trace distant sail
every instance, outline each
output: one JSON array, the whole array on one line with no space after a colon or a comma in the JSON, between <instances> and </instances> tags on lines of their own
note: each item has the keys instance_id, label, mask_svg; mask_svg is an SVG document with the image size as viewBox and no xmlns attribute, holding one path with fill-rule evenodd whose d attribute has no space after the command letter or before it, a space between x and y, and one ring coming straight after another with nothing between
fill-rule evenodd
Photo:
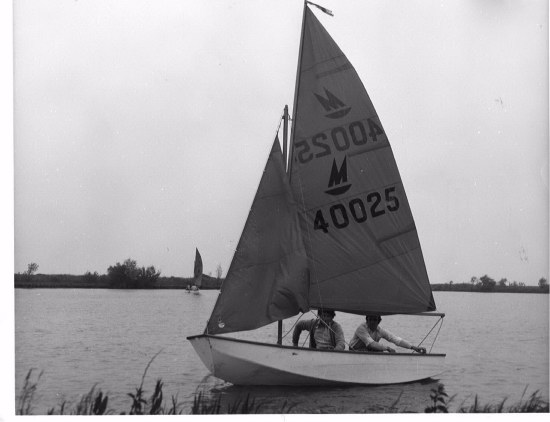
<instances>
[{"instance_id":1,"label":"distant sail","mask_svg":"<svg viewBox=\"0 0 550 422\"><path fill-rule=\"evenodd\" d=\"M194 285L198 287L199 288L201 287L203 270L203 265L201 256L197 248L196 249L196 253L194 265Z\"/></svg>"},{"instance_id":2,"label":"distant sail","mask_svg":"<svg viewBox=\"0 0 550 422\"><path fill-rule=\"evenodd\" d=\"M251 330L308 310L308 281L307 260L299 227L297 207L290 190L278 138L276 137L235 253L207 327L207 332L211 334Z\"/></svg>"},{"instance_id":3,"label":"distant sail","mask_svg":"<svg viewBox=\"0 0 550 422\"><path fill-rule=\"evenodd\" d=\"M310 10L306 8L305 23L294 121L291 184L295 198L300 201L302 231L309 259L310 278L309 303L313 308L326 307L358 314L373 312L382 314L422 312L436 310L415 225L398 169L387 136L371 101L353 66Z\"/></svg>"}]
</instances>

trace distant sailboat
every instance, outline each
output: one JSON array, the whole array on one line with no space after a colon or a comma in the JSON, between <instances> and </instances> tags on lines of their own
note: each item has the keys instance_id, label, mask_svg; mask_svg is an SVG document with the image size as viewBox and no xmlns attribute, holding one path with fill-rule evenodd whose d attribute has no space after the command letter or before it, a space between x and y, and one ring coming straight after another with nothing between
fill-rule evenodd
<instances>
[{"instance_id":1,"label":"distant sailboat","mask_svg":"<svg viewBox=\"0 0 550 422\"><path fill-rule=\"evenodd\" d=\"M199 294L202 282L203 269L203 265L201 256L197 248L196 249L196 254L194 264L194 278L193 285L191 288L194 294Z\"/></svg>"},{"instance_id":2,"label":"distant sailboat","mask_svg":"<svg viewBox=\"0 0 550 422\"><path fill-rule=\"evenodd\" d=\"M216 377L235 384L272 385L313 385L388 384L414 381L435 376L443 370L445 354L383 353L321 350L255 342L231 338L220 334L251 330L315 309L326 308L354 314L414 314L439 316L441 321L444 314L431 312L436 309L415 225L397 166L387 137L372 103L354 68L309 8L306 1L304 7L296 88L289 165L276 137L234 256L209 320L203 334L187 337L206 366ZM285 135L287 118L285 107Z\"/></svg>"}]
</instances>

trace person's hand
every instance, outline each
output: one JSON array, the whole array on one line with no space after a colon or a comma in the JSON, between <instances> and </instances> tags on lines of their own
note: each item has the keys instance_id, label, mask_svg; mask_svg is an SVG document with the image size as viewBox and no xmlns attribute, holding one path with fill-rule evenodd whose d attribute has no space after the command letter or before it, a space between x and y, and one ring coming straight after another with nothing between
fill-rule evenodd
<instances>
[{"instance_id":1,"label":"person's hand","mask_svg":"<svg viewBox=\"0 0 550 422\"><path fill-rule=\"evenodd\" d=\"M387 346L386 351L390 353L394 353L396 352L395 349L391 348L392 347L388 347Z\"/></svg>"},{"instance_id":2,"label":"person's hand","mask_svg":"<svg viewBox=\"0 0 550 422\"><path fill-rule=\"evenodd\" d=\"M424 347L420 347L412 346L412 349L418 353L422 354L426 354L426 349Z\"/></svg>"}]
</instances>

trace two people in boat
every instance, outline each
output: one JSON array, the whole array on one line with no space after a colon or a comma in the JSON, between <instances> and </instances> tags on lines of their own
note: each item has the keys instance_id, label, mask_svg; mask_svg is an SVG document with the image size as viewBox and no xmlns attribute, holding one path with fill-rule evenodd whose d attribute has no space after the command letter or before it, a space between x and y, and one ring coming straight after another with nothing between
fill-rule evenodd
<instances>
[{"instance_id":1,"label":"two people in boat","mask_svg":"<svg viewBox=\"0 0 550 422\"><path fill-rule=\"evenodd\" d=\"M299 321L294 328L292 342L294 347L297 347L300 335L302 331L309 331L309 347L314 348L334 350L345 350L345 341L343 331L341 325L334 321L335 313L333 310L319 309L317 319ZM426 353L426 349L422 347L418 347L382 328L379 325L382 319L380 315L366 315L366 321L358 326L349 345L350 351L371 351L396 353L395 349L380 343L380 340L383 339L396 345L422 354Z\"/></svg>"}]
</instances>

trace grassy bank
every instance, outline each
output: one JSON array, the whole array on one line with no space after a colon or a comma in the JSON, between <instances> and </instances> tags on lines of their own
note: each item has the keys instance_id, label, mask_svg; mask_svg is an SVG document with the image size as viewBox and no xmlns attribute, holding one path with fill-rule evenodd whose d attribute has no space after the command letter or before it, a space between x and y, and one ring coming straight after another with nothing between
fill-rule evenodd
<instances>
[{"instance_id":1,"label":"grassy bank","mask_svg":"<svg viewBox=\"0 0 550 422\"><path fill-rule=\"evenodd\" d=\"M14 288L112 288L106 275L89 274L83 275L74 275L60 274L56 275L42 274L29 275L27 274L14 274ZM482 288L482 286L469 283L455 283L453 284L445 283L443 284L432 284L432 291L439 291L475 292L484 293L538 293L549 294L549 289L548 285L543 287L535 286L495 286L489 291ZM193 278L171 277L160 277L151 288L156 289L185 289L187 285L192 285ZM211 277L207 275L203 275L201 289L205 290L210 289L219 289L224 279Z\"/></svg>"},{"instance_id":2,"label":"grassy bank","mask_svg":"<svg viewBox=\"0 0 550 422\"><path fill-rule=\"evenodd\" d=\"M75 403L62 402L54 405L47 411L47 415L170 415L193 414L250 414L273 413L265 410L266 402L257 400L250 394L240 397L229 403L222 404L220 395L215 400L205 396L200 392L196 393L192 406L186 405L178 401L177 395L172 395L168 399L164 396L162 379L158 379L151 394L145 392L143 382L151 359L142 377L141 384L133 391L127 393L128 399L127 407L123 409L113 409L109 407L109 396L94 386ZM480 403L476 394L473 404L452 406L453 398L448 396L442 383L431 391L424 413L549 413L549 403L536 391L528 396L524 394L518 403L508 404L505 399L497 403L487 404ZM24 385L18 395L16 402L16 415L35 415L33 403L35 395L41 375L34 376L31 369L25 379ZM400 395L390 406L378 413L412 413L408 408L401 409L399 403ZM285 402L278 413L302 413L293 411L293 407ZM343 409L341 413L348 413Z\"/></svg>"},{"instance_id":3,"label":"grassy bank","mask_svg":"<svg viewBox=\"0 0 550 422\"><path fill-rule=\"evenodd\" d=\"M508 285L502 286L496 285L491 287L490 289L484 288L484 286L471 284L471 283L447 283L443 284L431 284L432 291L447 291L466 292L489 293L526 293L549 294L549 286L547 285L542 287L536 286L520 286Z\"/></svg>"},{"instance_id":4,"label":"grassy bank","mask_svg":"<svg viewBox=\"0 0 550 422\"><path fill-rule=\"evenodd\" d=\"M72 288L112 288L110 281L106 275L89 274L83 275L78 275L56 274L58 275L40 274L31 275L25 274L14 274L14 288ZM193 285L193 278L171 277L159 277L151 288L158 289L184 289L189 285ZM203 275L201 289L219 289L223 280L205 275Z\"/></svg>"}]
</instances>

